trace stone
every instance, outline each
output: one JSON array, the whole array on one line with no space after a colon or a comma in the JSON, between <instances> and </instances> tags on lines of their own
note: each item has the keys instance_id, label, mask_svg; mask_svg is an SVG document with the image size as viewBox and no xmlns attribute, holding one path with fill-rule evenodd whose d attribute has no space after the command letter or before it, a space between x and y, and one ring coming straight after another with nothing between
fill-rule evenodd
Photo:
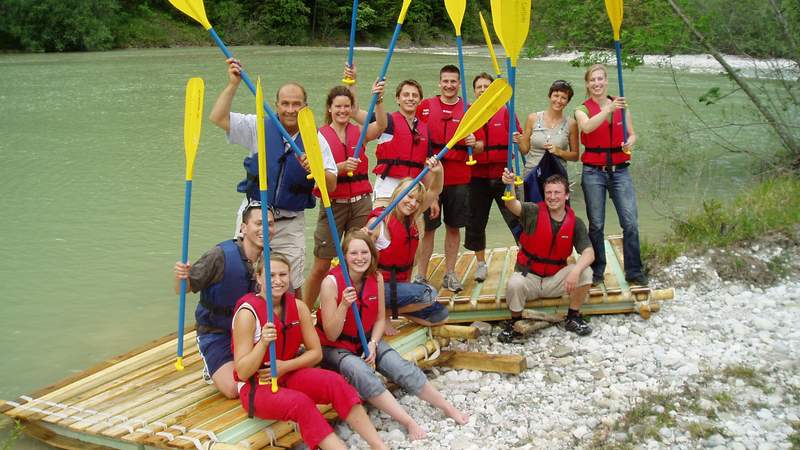
<instances>
[{"instance_id":1,"label":"stone","mask_svg":"<svg viewBox=\"0 0 800 450\"><path fill-rule=\"evenodd\" d=\"M712 435L708 438L706 439L705 443L705 447L714 447L721 446L725 445L725 438L719 434L718 433Z\"/></svg>"},{"instance_id":2,"label":"stone","mask_svg":"<svg viewBox=\"0 0 800 450\"><path fill-rule=\"evenodd\" d=\"M558 358L553 361L555 366L561 367L565 367L573 365L576 359L570 356L565 356L567 357Z\"/></svg>"},{"instance_id":3,"label":"stone","mask_svg":"<svg viewBox=\"0 0 800 450\"><path fill-rule=\"evenodd\" d=\"M585 370L579 370L575 375L577 379L585 382L589 382L594 381L594 376L593 378L592 374Z\"/></svg>"},{"instance_id":4,"label":"stone","mask_svg":"<svg viewBox=\"0 0 800 450\"><path fill-rule=\"evenodd\" d=\"M591 374L594 380L599 381L605 378L605 373L602 368L601 368L591 371Z\"/></svg>"},{"instance_id":5,"label":"stone","mask_svg":"<svg viewBox=\"0 0 800 450\"><path fill-rule=\"evenodd\" d=\"M571 355L573 351L570 347L563 345L558 345L552 350L551 355L554 358L562 358L566 356Z\"/></svg>"},{"instance_id":6,"label":"stone","mask_svg":"<svg viewBox=\"0 0 800 450\"><path fill-rule=\"evenodd\" d=\"M472 326L478 329L480 333L480 335L490 335L492 327L492 325L486 322L478 321L474 322L469 325Z\"/></svg>"},{"instance_id":7,"label":"stone","mask_svg":"<svg viewBox=\"0 0 800 450\"><path fill-rule=\"evenodd\" d=\"M582 438L590 433L590 430L585 426L582 425L572 431L572 435L577 439L582 439Z\"/></svg>"},{"instance_id":8,"label":"stone","mask_svg":"<svg viewBox=\"0 0 800 450\"><path fill-rule=\"evenodd\" d=\"M753 324L756 329L763 331L773 331L776 327L776 321L773 319L769 319L762 317L757 317L753 320Z\"/></svg>"},{"instance_id":9,"label":"stone","mask_svg":"<svg viewBox=\"0 0 800 450\"><path fill-rule=\"evenodd\" d=\"M762 408L756 412L757 417L758 417L765 420L774 418L773 417L773 415L771 411L765 408Z\"/></svg>"},{"instance_id":10,"label":"stone","mask_svg":"<svg viewBox=\"0 0 800 450\"><path fill-rule=\"evenodd\" d=\"M658 432L661 437L666 440L671 440L673 435L673 434L672 430L666 427L661 427Z\"/></svg>"}]
</instances>

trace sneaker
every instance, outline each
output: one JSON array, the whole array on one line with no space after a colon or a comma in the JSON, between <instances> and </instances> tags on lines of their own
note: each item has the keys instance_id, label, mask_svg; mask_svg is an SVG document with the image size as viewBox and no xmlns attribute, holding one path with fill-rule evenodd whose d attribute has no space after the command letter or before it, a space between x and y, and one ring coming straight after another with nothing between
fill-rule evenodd
<instances>
[{"instance_id":1,"label":"sneaker","mask_svg":"<svg viewBox=\"0 0 800 450\"><path fill-rule=\"evenodd\" d=\"M412 283L425 284L429 284L429 282L426 277L420 274L418 274L413 278Z\"/></svg>"},{"instance_id":2,"label":"sneaker","mask_svg":"<svg viewBox=\"0 0 800 450\"><path fill-rule=\"evenodd\" d=\"M461 283L454 272L448 272L444 277L442 283L442 287L447 289L455 293L457 293L464 289Z\"/></svg>"},{"instance_id":3,"label":"sneaker","mask_svg":"<svg viewBox=\"0 0 800 450\"><path fill-rule=\"evenodd\" d=\"M574 333L580 336L585 336L591 334L592 329L585 321L581 316L576 316L578 317L567 318L564 325L566 330Z\"/></svg>"},{"instance_id":4,"label":"sneaker","mask_svg":"<svg viewBox=\"0 0 800 450\"><path fill-rule=\"evenodd\" d=\"M601 285L604 281L602 278L593 278L592 281L592 287L597 287Z\"/></svg>"},{"instance_id":5,"label":"sneaker","mask_svg":"<svg viewBox=\"0 0 800 450\"><path fill-rule=\"evenodd\" d=\"M630 277L630 278L626 276L625 278L628 283L633 286L647 286L649 281L648 282L648 278L644 275L637 275L639 276Z\"/></svg>"},{"instance_id":6,"label":"sneaker","mask_svg":"<svg viewBox=\"0 0 800 450\"><path fill-rule=\"evenodd\" d=\"M484 282L488 275L488 265L484 262L479 262L477 265L474 278L478 282Z\"/></svg>"},{"instance_id":7,"label":"sneaker","mask_svg":"<svg viewBox=\"0 0 800 450\"><path fill-rule=\"evenodd\" d=\"M497 335L497 340L502 343L512 343L516 339L522 338L522 334L514 330L514 321L508 321L505 326L503 330Z\"/></svg>"}]
</instances>

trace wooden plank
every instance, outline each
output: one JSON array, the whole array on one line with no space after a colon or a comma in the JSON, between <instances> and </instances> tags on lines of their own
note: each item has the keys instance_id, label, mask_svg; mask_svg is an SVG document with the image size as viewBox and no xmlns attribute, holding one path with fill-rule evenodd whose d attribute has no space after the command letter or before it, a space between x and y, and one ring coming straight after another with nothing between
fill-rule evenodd
<instances>
[{"instance_id":1,"label":"wooden plank","mask_svg":"<svg viewBox=\"0 0 800 450\"><path fill-rule=\"evenodd\" d=\"M462 291L454 295L454 301L459 302L470 301L472 296L472 291L474 290L477 283L474 278L475 271L477 266L477 260L474 252L469 252L460 254L456 266L455 271L459 276L463 287Z\"/></svg>"},{"instance_id":2,"label":"wooden plank","mask_svg":"<svg viewBox=\"0 0 800 450\"><path fill-rule=\"evenodd\" d=\"M518 252L518 247L511 247L506 255L505 262L505 270L502 271L496 295L496 300L504 299L508 280L512 273L513 274Z\"/></svg>"},{"instance_id":3,"label":"wooden plank","mask_svg":"<svg viewBox=\"0 0 800 450\"><path fill-rule=\"evenodd\" d=\"M518 374L526 369L526 358L521 355L512 355L490 354L479 352L443 351L439 366L457 369L480 370L478 371Z\"/></svg>"},{"instance_id":4,"label":"wooden plank","mask_svg":"<svg viewBox=\"0 0 800 450\"><path fill-rule=\"evenodd\" d=\"M165 424L162 427L150 422L147 427L152 431L139 431L123 436L122 439L126 441L138 442L152 435L154 432L161 431L175 425L181 426L187 429L196 428L199 424L218 416L240 405L238 400L228 400L222 394L218 393L216 395L203 399L198 402L181 409L176 410L156 421Z\"/></svg>"},{"instance_id":5,"label":"wooden plank","mask_svg":"<svg viewBox=\"0 0 800 450\"><path fill-rule=\"evenodd\" d=\"M501 276L505 269L506 263L506 256L508 252L508 248L500 248L491 250L490 260L487 265L488 269L488 278L483 282L479 296L479 298L490 297L494 300L496 297L497 289L500 282Z\"/></svg>"},{"instance_id":6,"label":"wooden plank","mask_svg":"<svg viewBox=\"0 0 800 450\"><path fill-rule=\"evenodd\" d=\"M426 277L429 281L429 283L435 286L440 285L443 277L446 270L446 265L444 261L445 260L444 255L438 254L433 254L428 265L428 272Z\"/></svg>"},{"instance_id":7,"label":"wooden plank","mask_svg":"<svg viewBox=\"0 0 800 450\"><path fill-rule=\"evenodd\" d=\"M43 426L37 422L25 422L24 427L24 432L31 437L56 448L68 450L111 450L112 447L105 446L67 437L59 434Z\"/></svg>"},{"instance_id":8,"label":"wooden plank","mask_svg":"<svg viewBox=\"0 0 800 450\"><path fill-rule=\"evenodd\" d=\"M469 326L445 325L435 327L431 327L431 331L434 336L438 336L459 339L478 339L480 332L477 327Z\"/></svg>"}]
</instances>

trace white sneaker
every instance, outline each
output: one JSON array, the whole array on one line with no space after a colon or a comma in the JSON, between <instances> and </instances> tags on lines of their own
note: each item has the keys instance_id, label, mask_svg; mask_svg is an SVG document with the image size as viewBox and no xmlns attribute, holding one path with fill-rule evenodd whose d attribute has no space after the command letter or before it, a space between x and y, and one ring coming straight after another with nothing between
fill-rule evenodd
<instances>
[{"instance_id":1,"label":"white sneaker","mask_svg":"<svg viewBox=\"0 0 800 450\"><path fill-rule=\"evenodd\" d=\"M443 287L455 293L457 293L464 289L461 283L454 272L448 272L444 277L442 283L442 287Z\"/></svg>"},{"instance_id":2,"label":"white sneaker","mask_svg":"<svg viewBox=\"0 0 800 450\"><path fill-rule=\"evenodd\" d=\"M423 275L419 274L418 274L412 279L412 283L427 284L429 284L429 281Z\"/></svg>"},{"instance_id":3,"label":"white sneaker","mask_svg":"<svg viewBox=\"0 0 800 450\"><path fill-rule=\"evenodd\" d=\"M474 280L480 282L484 282L488 276L488 265L484 262L478 262L475 273Z\"/></svg>"}]
</instances>

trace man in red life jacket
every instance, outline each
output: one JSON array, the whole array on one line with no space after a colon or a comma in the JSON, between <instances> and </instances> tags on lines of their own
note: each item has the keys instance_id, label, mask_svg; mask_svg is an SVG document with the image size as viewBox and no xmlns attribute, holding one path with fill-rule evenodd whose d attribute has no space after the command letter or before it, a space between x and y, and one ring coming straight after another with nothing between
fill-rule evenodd
<instances>
[{"instance_id":1,"label":"man in red life jacket","mask_svg":"<svg viewBox=\"0 0 800 450\"><path fill-rule=\"evenodd\" d=\"M571 297L565 325L567 330L582 336L592 333L591 327L582 319L579 310L587 296L592 282L592 271L590 266L594 259L594 253L585 224L566 203L569 197L569 187L567 179L560 175L552 175L544 181L544 201L537 203L522 203L516 199L506 200L506 207L515 215L519 217L522 230L519 242L520 246L514 272L507 283L506 300L512 319L498 336L498 341L508 343L521 336L512 326L520 319L527 301L541 298L560 297L566 293ZM513 185L515 175L506 169L501 180L507 185ZM567 264L567 258L572 255L573 248L581 255L575 264Z\"/></svg>"},{"instance_id":2,"label":"man in red life jacket","mask_svg":"<svg viewBox=\"0 0 800 450\"><path fill-rule=\"evenodd\" d=\"M460 292L463 288L454 271L461 239L460 229L466 227L469 217L469 184L471 177L471 169L466 164L468 151L468 147L473 147L473 153L482 153L483 143L479 135L471 134L451 148L442 160L444 172L444 188L438 199L424 215L425 223L425 232L419 247L417 281L426 283L427 266L433 251L435 231L440 226L443 218L446 231L444 248L446 268L446 273L443 279L442 286L454 292ZM440 95L425 99L420 104L417 111L417 117L428 126L430 140L433 152L439 152L453 136L463 116L465 99L458 96L461 81L459 68L452 65L445 65L440 71L439 81Z\"/></svg>"}]
</instances>

